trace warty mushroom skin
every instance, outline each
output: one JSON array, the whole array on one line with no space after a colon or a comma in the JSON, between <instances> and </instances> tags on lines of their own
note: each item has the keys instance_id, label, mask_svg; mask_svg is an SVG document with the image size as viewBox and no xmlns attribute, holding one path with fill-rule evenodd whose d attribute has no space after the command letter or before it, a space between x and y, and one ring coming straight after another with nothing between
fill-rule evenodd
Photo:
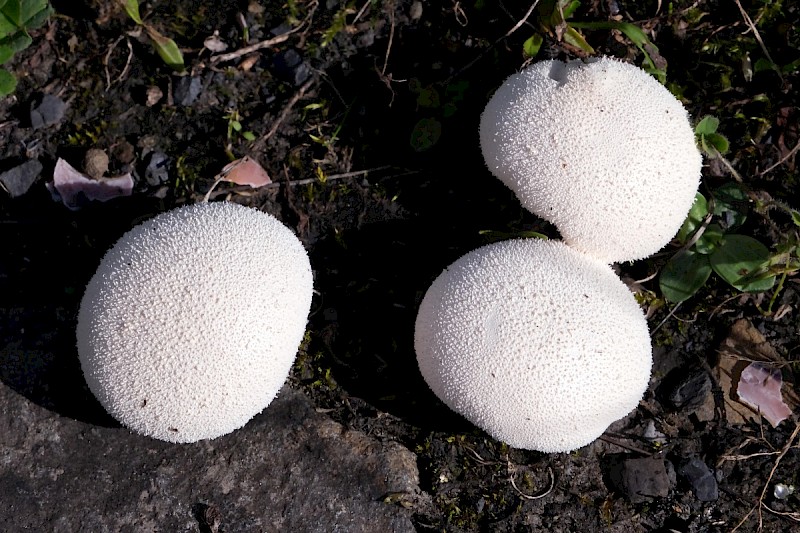
<instances>
[{"instance_id":1,"label":"warty mushroom skin","mask_svg":"<svg viewBox=\"0 0 800 533\"><path fill-rule=\"evenodd\" d=\"M415 348L421 373L433 392L448 406L497 439L515 447L548 452L565 452L584 446L600 436L608 425L634 410L648 385L652 361L648 325L633 295L607 264L572 249L562 242L528 239L499 242L474 250L454 262L432 283L420 306L415 327Z\"/></svg>"},{"instance_id":2,"label":"warty mushroom skin","mask_svg":"<svg viewBox=\"0 0 800 533\"><path fill-rule=\"evenodd\" d=\"M513 190L525 208L554 224L567 244L609 263L640 259L656 253L677 233L693 202L699 183L702 163L687 112L679 101L653 77L637 67L617 60L602 58L597 60L564 62L553 60L539 62L508 78L491 98L482 115L480 125L480 142L485 161L492 173Z\"/></svg>"},{"instance_id":3,"label":"warty mushroom skin","mask_svg":"<svg viewBox=\"0 0 800 533\"><path fill-rule=\"evenodd\" d=\"M104 256L81 301L77 330L79 359L89 388L109 413L124 425L141 434L172 442L189 442L221 436L241 427L270 403L286 379L305 330L312 294L312 273L307 253L295 235L274 217L240 205L223 202L188 206L164 213L130 230Z\"/></svg>"}]
</instances>

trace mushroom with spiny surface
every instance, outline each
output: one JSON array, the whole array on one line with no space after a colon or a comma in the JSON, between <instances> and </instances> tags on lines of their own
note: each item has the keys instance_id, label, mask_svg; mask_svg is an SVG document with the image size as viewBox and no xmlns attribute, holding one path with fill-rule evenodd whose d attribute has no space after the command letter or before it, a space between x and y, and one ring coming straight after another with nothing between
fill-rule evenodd
<instances>
[{"instance_id":1,"label":"mushroom with spiny surface","mask_svg":"<svg viewBox=\"0 0 800 533\"><path fill-rule=\"evenodd\" d=\"M636 66L608 58L575 60L566 63L556 60L538 62L508 78L492 97L480 118L480 140L483 156L491 172L514 192L525 208L556 226L567 244L610 263L640 259L652 255L668 243L680 228L694 200L699 183L702 161L687 112L681 103L653 77Z\"/></svg>"},{"instance_id":2,"label":"mushroom with spiny surface","mask_svg":"<svg viewBox=\"0 0 800 533\"><path fill-rule=\"evenodd\" d=\"M130 230L106 253L85 291L78 315L77 344L80 361L88 386L106 410L122 424L139 433L162 440L183 443L218 437L241 427L270 403L287 377L304 333L312 296L312 272L307 253L294 233L272 216L231 202L197 204L166 212Z\"/></svg>"},{"instance_id":3,"label":"mushroom with spiny surface","mask_svg":"<svg viewBox=\"0 0 800 533\"><path fill-rule=\"evenodd\" d=\"M633 295L607 264L566 246L563 242L529 239L498 242L475 250L455 261L434 281L421 302L415 325L415 349L420 370L431 389L445 404L494 437L516 447L547 452L564 452L580 448L600 436L611 423L625 416L636 407L648 385L652 361L647 322Z\"/></svg>"}]
</instances>

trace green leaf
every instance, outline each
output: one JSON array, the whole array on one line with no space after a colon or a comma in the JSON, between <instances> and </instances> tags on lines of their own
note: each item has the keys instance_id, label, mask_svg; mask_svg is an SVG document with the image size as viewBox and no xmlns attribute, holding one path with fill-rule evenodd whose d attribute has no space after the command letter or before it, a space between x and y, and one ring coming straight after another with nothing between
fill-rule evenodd
<instances>
[{"instance_id":1,"label":"green leaf","mask_svg":"<svg viewBox=\"0 0 800 533\"><path fill-rule=\"evenodd\" d=\"M580 6L580 0L567 0L565 1L561 1L563 17L565 20L570 18L574 13Z\"/></svg>"},{"instance_id":2,"label":"green leaf","mask_svg":"<svg viewBox=\"0 0 800 533\"><path fill-rule=\"evenodd\" d=\"M240 122L235 120L232 120L230 123L233 130L238 132L239 131L242 129L242 126Z\"/></svg>"},{"instance_id":3,"label":"green leaf","mask_svg":"<svg viewBox=\"0 0 800 533\"><path fill-rule=\"evenodd\" d=\"M0 43L11 48L14 53L26 49L32 42L32 38L27 34L23 30L1 40Z\"/></svg>"},{"instance_id":4,"label":"green leaf","mask_svg":"<svg viewBox=\"0 0 800 533\"><path fill-rule=\"evenodd\" d=\"M756 292L770 289L774 284L775 276L768 276L764 277L757 275L768 265L770 258L769 249L759 241L749 236L734 234L728 234L723 238L722 242L715 252L709 256L710 265L718 275L736 289L747 292Z\"/></svg>"},{"instance_id":5,"label":"green leaf","mask_svg":"<svg viewBox=\"0 0 800 533\"><path fill-rule=\"evenodd\" d=\"M19 14L20 20L20 26L28 28L34 28L39 26L35 23L39 20L39 25L44 21L50 9L48 4L48 0L23 0L20 4L20 10ZM44 17L41 13L45 13Z\"/></svg>"},{"instance_id":6,"label":"green leaf","mask_svg":"<svg viewBox=\"0 0 800 533\"><path fill-rule=\"evenodd\" d=\"M706 115L695 127L695 131L696 135L702 136L706 136L712 134L716 132L720 122L716 117L710 115Z\"/></svg>"},{"instance_id":7,"label":"green leaf","mask_svg":"<svg viewBox=\"0 0 800 533\"><path fill-rule=\"evenodd\" d=\"M15 77L11 73L4 69L0 69L0 97L4 97L12 93L16 89L17 81Z\"/></svg>"},{"instance_id":8,"label":"green leaf","mask_svg":"<svg viewBox=\"0 0 800 533\"><path fill-rule=\"evenodd\" d=\"M243 133L242 131L242 136L245 140L253 142L256 138L255 134L251 131L245 131Z\"/></svg>"},{"instance_id":9,"label":"green leaf","mask_svg":"<svg viewBox=\"0 0 800 533\"><path fill-rule=\"evenodd\" d=\"M433 118L421 118L415 125L411 134L410 143L413 149L419 152L427 150L434 146L438 141L441 136L442 130L442 123Z\"/></svg>"},{"instance_id":10,"label":"green leaf","mask_svg":"<svg viewBox=\"0 0 800 533\"><path fill-rule=\"evenodd\" d=\"M728 152L729 148L729 143L728 139L724 136L720 134L716 133L712 133L703 136L705 143L712 146L719 154L724 154Z\"/></svg>"},{"instance_id":11,"label":"green leaf","mask_svg":"<svg viewBox=\"0 0 800 533\"><path fill-rule=\"evenodd\" d=\"M695 248L698 253L706 255L713 253L717 248L721 242L724 235L722 228L717 224L709 224L704 231L702 235L695 244Z\"/></svg>"},{"instance_id":12,"label":"green leaf","mask_svg":"<svg viewBox=\"0 0 800 533\"><path fill-rule=\"evenodd\" d=\"M747 195L744 191L737 183L730 182L721 186L714 191L713 197L714 201L713 206L713 213L723 219L724 227L728 229L739 226L746 220L749 205L749 201Z\"/></svg>"},{"instance_id":13,"label":"green leaf","mask_svg":"<svg viewBox=\"0 0 800 533\"><path fill-rule=\"evenodd\" d=\"M24 24L27 29L34 29L42 26L47 19L54 11L52 7L44 1L43 3L43 7L39 10L31 14L26 20Z\"/></svg>"},{"instance_id":14,"label":"green leaf","mask_svg":"<svg viewBox=\"0 0 800 533\"><path fill-rule=\"evenodd\" d=\"M535 57L538 53L544 41L543 37L539 34L535 33L523 43L523 52L525 56L531 58Z\"/></svg>"},{"instance_id":15,"label":"green leaf","mask_svg":"<svg viewBox=\"0 0 800 533\"><path fill-rule=\"evenodd\" d=\"M691 297L707 282L712 270L707 256L699 254L691 250L687 250L672 257L667 263L661 272L659 279L659 286L665 298L674 303L681 302Z\"/></svg>"},{"instance_id":16,"label":"green leaf","mask_svg":"<svg viewBox=\"0 0 800 533\"><path fill-rule=\"evenodd\" d=\"M796 225L800 228L800 211L794 210L791 211L791 216L794 223Z\"/></svg>"},{"instance_id":17,"label":"green leaf","mask_svg":"<svg viewBox=\"0 0 800 533\"><path fill-rule=\"evenodd\" d=\"M139 25L143 25L139 10L139 4L138 0L124 0L124 7L126 12L131 19Z\"/></svg>"},{"instance_id":18,"label":"green leaf","mask_svg":"<svg viewBox=\"0 0 800 533\"><path fill-rule=\"evenodd\" d=\"M0 44L0 64L4 64L14 55L15 51L10 45L6 44Z\"/></svg>"},{"instance_id":19,"label":"green leaf","mask_svg":"<svg viewBox=\"0 0 800 533\"><path fill-rule=\"evenodd\" d=\"M22 28L22 22L20 18L21 6L20 0L8 0L5 4L2 9L2 13L8 21L12 24L17 28Z\"/></svg>"},{"instance_id":20,"label":"green leaf","mask_svg":"<svg viewBox=\"0 0 800 533\"><path fill-rule=\"evenodd\" d=\"M0 38L4 38L15 33L19 29L17 25L12 21L0 10Z\"/></svg>"},{"instance_id":21,"label":"green leaf","mask_svg":"<svg viewBox=\"0 0 800 533\"><path fill-rule=\"evenodd\" d=\"M695 197L695 201L690 209L686 219L683 224L676 237L682 243L687 242L689 238L703 222L708 212L708 207L706 199L702 194L698 192Z\"/></svg>"},{"instance_id":22,"label":"green leaf","mask_svg":"<svg viewBox=\"0 0 800 533\"><path fill-rule=\"evenodd\" d=\"M594 49L590 46L581 33L577 31L574 27L568 25L563 35L564 42L580 49L588 54L592 55L595 53Z\"/></svg>"},{"instance_id":23,"label":"green leaf","mask_svg":"<svg viewBox=\"0 0 800 533\"><path fill-rule=\"evenodd\" d=\"M161 34L152 27L144 26L153 43L154 48L165 63L176 71L181 71L185 68L182 54L176 43L171 39Z\"/></svg>"}]
</instances>

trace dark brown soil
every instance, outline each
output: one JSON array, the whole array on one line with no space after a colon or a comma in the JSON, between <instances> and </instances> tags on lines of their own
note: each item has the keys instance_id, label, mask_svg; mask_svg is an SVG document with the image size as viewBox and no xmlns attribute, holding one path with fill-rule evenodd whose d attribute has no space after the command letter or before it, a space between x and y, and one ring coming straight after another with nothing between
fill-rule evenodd
<instances>
[{"instance_id":1,"label":"dark brown soil","mask_svg":"<svg viewBox=\"0 0 800 533\"><path fill-rule=\"evenodd\" d=\"M177 42L186 59L186 72L178 75L163 63L114 1L52 2L57 12L10 65L20 82L15 94L0 101L0 172L36 158L44 168L27 193L13 198L0 190L0 335L5 343L33 344L44 336L53 352L34 353L25 367L0 370L3 383L36 403L65 416L102 425L113 424L83 385L70 330L54 329L53 324L73 323L80 296L104 251L135 223L178 205L201 201L230 156L256 158L274 181L261 190L221 183L211 196L253 206L273 214L294 229L309 251L315 273L315 295L309 330L290 381L333 419L371 435L401 443L417 454L424 494L414 509L418 531L684 531L757 531L800 531L800 498L776 499L775 483L800 487L800 442L795 431L797 414L774 429L765 421L734 424L726 416L718 381L718 349L737 320L747 318L777 351L787 388L794 388L800 353L800 286L791 272L770 312L765 311L774 293L742 294L715 278L670 315L654 277L637 285L643 305L650 306L656 364L652 385L639 409L610 428L604 438L574 453L549 455L506 447L451 412L430 392L418 372L413 349L413 326L417 306L430 283L451 261L491 239L531 230L558 237L553 228L522 209L512 193L486 171L478 145L478 118L492 90L525 62L523 43L541 27L539 10L523 22L528 6L490 2L330 1L250 2L230 0L143 3L144 19ZM734 2L693 2L585 2L571 20L608 21L610 8L645 31L667 64L667 86L682 97L692 116L716 115L732 147L725 157L755 198L774 199L800 208L797 161L800 9L791 2L742 2L742 9L757 21L757 37ZM136 181L133 195L69 211L46 188L59 157L80 168L87 149L100 148L110 154L110 175L131 171ZM669 485L665 496L633 498L614 478L624 460L653 456L666 462ZM775 249L797 240L797 228L786 213L754 203L743 232ZM617 30L581 30L598 54L612 55L642 65L643 53ZM251 45L293 30L285 41L224 61L202 45L215 31L233 52L245 46L240 16L246 20ZM715 501L700 501L680 467L695 457L710 468L720 491ZM664 399L676 382L698 375L712 378L695 403L678 408ZM66 102L66 112L51 125L33 128L30 112L46 93ZM672 246L651 259L618 267L625 278L642 280L657 272L678 248ZM560 31L547 34L536 59L581 57L587 54L560 39ZM704 193L734 179L727 165L712 159L704 166ZM167 156L165 182L147 182L147 168L156 152ZM761 68L746 77L746 64L762 66L766 50L784 72ZM666 437L660 444L643 437L649 421ZM229 129L231 112L238 114L242 132Z\"/></svg>"}]
</instances>

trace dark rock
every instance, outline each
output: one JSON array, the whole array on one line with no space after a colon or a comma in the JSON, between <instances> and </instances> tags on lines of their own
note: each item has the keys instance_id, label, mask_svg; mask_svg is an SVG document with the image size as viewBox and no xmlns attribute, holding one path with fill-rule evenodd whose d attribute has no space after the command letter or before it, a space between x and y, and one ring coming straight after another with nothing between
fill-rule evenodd
<instances>
[{"instance_id":1,"label":"dark rock","mask_svg":"<svg viewBox=\"0 0 800 533\"><path fill-rule=\"evenodd\" d=\"M276 75L287 81L291 82L296 86L302 85L311 75L311 70L309 65L305 62L300 54L294 49L290 48L276 55L274 59L274 70Z\"/></svg>"},{"instance_id":2,"label":"dark rock","mask_svg":"<svg viewBox=\"0 0 800 533\"><path fill-rule=\"evenodd\" d=\"M169 177L168 172L168 167L169 159L167 155L161 152L153 152L150 157L145 172L145 179L148 184L152 186L156 186L168 181Z\"/></svg>"},{"instance_id":3,"label":"dark rock","mask_svg":"<svg viewBox=\"0 0 800 533\"><path fill-rule=\"evenodd\" d=\"M0 182L11 197L17 197L25 194L43 170L42 164L37 160L29 160L0 174Z\"/></svg>"},{"instance_id":4,"label":"dark rock","mask_svg":"<svg viewBox=\"0 0 800 533\"><path fill-rule=\"evenodd\" d=\"M615 488L626 494L632 503L641 503L652 497L666 497L669 492L670 485L663 458L656 457L636 458L626 458L622 456L612 460L609 473L611 481Z\"/></svg>"},{"instance_id":5,"label":"dark rock","mask_svg":"<svg viewBox=\"0 0 800 533\"><path fill-rule=\"evenodd\" d=\"M241 429L218 439L183 445L170 444L134 434L123 428L100 427L61 416L38 406L0 382L0 456L4 459L0 468L0 492L4 497L0 512L0 531L371 531L414 532L410 508L419 496L416 458L409 450L394 442L379 440L348 429L317 412L303 394L286 387L266 410Z\"/></svg>"},{"instance_id":6,"label":"dark rock","mask_svg":"<svg viewBox=\"0 0 800 533\"><path fill-rule=\"evenodd\" d=\"M198 77L181 77L175 85L173 95L175 103L182 106L190 106L196 101L202 91L203 85L201 79Z\"/></svg>"},{"instance_id":7,"label":"dark rock","mask_svg":"<svg viewBox=\"0 0 800 533\"><path fill-rule=\"evenodd\" d=\"M66 104L59 97L45 93L41 98L35 99L31 102L30 116L31 126L35 129L37 129L58 123L63 118L66 108Z\"/></svg>"},{"instance_id":8,"label":"dark rock","mask_svg":"<svg viewBox=\"0 0 800 533\"><path fill-rule=\"evenodd\" d=\"M678 472L691 487L695 495L698 500L708 502L717 500L719 496L718 491L718 484L713 472L703 461L695 457L685 462L678 468Z\"/></svg>"},{"instance_id":9,"label":"dark rock","mask_svg":"<svg viewBox=\"0 0 800 533\"><path fill-rule=\"evenodd\" d=\"M677 410L697 408L703 404L707 396L711 391L711 381L706 371L699 367L681 367L673 370L666 376L658 390L658 394L667 407Z\"/></svg>"}]
</instances>

